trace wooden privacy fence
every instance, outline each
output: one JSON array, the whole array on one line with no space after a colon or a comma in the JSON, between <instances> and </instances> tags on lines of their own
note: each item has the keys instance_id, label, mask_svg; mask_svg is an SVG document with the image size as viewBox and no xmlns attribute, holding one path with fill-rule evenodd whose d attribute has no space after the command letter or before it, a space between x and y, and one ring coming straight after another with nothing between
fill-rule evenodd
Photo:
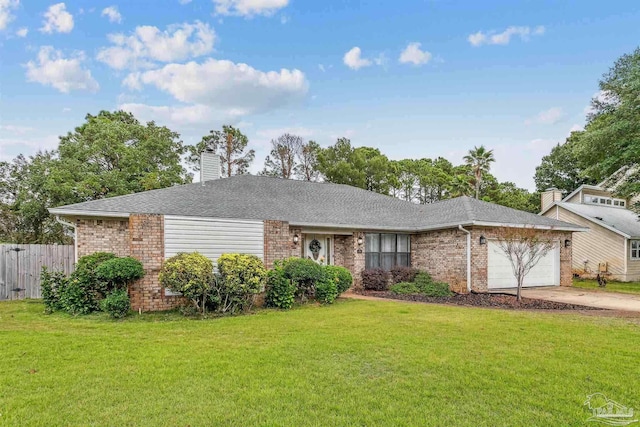
<instances>
[{"instance_id":1,"label":"wooden privacy fence","mask_svg":"<svg viewBox=\"0 0 640 427\"><path fill-rule=\"evenodd\" d=\"M0 300L8 300L31 298L41 298L40 280L42 267L45 266L54 271L63 271L69 275L75 268L74 249L72 245L0 244Z\"/></svg>"}]
</instances>

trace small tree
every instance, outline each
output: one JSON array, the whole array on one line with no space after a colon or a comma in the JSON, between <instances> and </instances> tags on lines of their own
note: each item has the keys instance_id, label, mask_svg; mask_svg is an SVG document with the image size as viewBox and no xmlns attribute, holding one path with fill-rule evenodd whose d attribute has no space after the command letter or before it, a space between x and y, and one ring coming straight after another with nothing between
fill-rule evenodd
<instances>
[{"instance_id":1,"label":"small tree","mask_svg":"<svg viewBox=\"0 0 640 427\"><path fill-rule=\"evenodd\" d=\"M540 231L533 227L517 228L509 228L505 227L498 230L497 244L510 261L514 276L517 281L517 300L521 302L521 292L525 277L538 262L550 251L556 247L557 243L548 236L541 235Z\"/></svg>"},{"instance_id":2,"label":"small tree","mask_svg":"<svg viewBox=\"0 0 640 427\"><path fill-rule=\"evenodd\" d=\"M301 137L286 133L276 139L271 141L272 148L269 156L266 156L264 168L261 174L271 176L279 177L287 179L293 178L293 175L297 167L297 158L303 147L303 141Z\"/></svg>"}]
</instances>

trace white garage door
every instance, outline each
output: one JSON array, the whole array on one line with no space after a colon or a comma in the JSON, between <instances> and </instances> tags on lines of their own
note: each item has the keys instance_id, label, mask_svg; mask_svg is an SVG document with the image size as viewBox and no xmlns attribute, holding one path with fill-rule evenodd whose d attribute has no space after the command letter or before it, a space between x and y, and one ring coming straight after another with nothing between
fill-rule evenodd
<instances>
[{"instance_id":1,"label":"white garage door","mask_svg":"<svg viewBox=\"0 0 640 427\"><path fill-rule=\"evenodd\" d=\"M497 243L488 241L488 288L492 289L517 288L517 281L513 273L510 260L499 247ZM524 279L523 287L546 286L558 286L560 283L560 269L559 248L557 247L547 253L531 270Z\"/></svg>"}]
</instances>

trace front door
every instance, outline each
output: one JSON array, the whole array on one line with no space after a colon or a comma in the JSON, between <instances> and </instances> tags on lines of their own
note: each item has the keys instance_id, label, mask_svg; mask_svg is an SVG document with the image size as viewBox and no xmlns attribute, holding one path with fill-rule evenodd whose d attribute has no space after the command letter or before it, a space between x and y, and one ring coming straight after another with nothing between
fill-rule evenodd
<instances>
[{"instance_id":1,"label":"front door","mask_svg":"<svg viewBox=\"0 0 640 427\"><path fill-rule=\"evenodd\" d=\"M314 234L306 234L304 237L304 255L305 257L323 265L328 265L332 264L331 257L332 259L332 237L328 235Z\"/></svg>"}]
</instances>

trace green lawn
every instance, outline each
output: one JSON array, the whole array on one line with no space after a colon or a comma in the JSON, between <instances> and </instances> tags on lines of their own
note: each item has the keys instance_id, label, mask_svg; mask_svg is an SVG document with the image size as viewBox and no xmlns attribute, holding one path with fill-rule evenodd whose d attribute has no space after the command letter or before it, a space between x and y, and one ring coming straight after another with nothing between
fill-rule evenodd
<instances>
[{"instance_id":1,"label":"green lawn","mask_svg":"<svg viewBox=\"0 0 640 427\"><path fill-rule=\"evenodd\" d=\"M640 294L640 282L616 282L612 281L608 282L605 288L600 288L596 280L574 279L573 284L574 287L589 289L607 292L616 292L634 294Z\"/></svg>"},{"instance_id":2,"label":"green lawn","mask_svg":"<svg viewBox=\"0 0 640 427\"><path fill-rule=\"evenodd\" d=\"M251 316L202 320L184 319L175 314L147 314L116 323L101 316L74 318L62 314L44 315L40 302L0 302L0 425L206 426L210 425L329 426L420 425L445 426L583 426L590 413L582 405L588 393L601 392L621 403L640 409L640 326L637 319L620 319L579 315L508 311L394 302L342 300L329 307L308 306L288 312L263 311Z\"/></svg>"}]
</instances>

